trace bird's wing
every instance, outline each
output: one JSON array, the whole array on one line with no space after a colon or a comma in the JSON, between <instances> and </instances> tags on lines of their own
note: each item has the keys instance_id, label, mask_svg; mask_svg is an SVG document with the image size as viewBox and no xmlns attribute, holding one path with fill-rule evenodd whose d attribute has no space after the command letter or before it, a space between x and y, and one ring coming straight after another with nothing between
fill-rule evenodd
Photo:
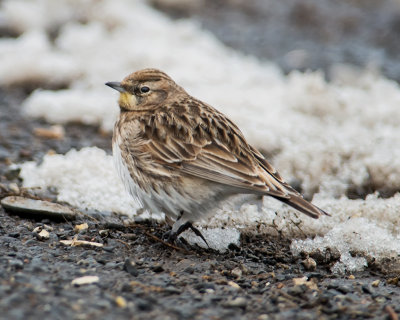
<instances>
[{"instance_id":1,"label":"bird's wing","mask_svg":"<svg viewBox=\"0 0 400 320\"><path fill-rule=\"evenodd\" d=\"M225 116L213 109L208 112L204 110L203 116L195 116L187 112L175 113L171 107L170 112L156 113L141 121L145 144L143 146L151 156L153 160L166 166L184 173L219 183L243 189L242 192L254 192L267 193L289 199L287 193L293 189L286 190L286 186L274 168L265 161L261 162L263 156L257 151L248 145L239 129Z\"/></svg>"},{"instance_id":2,"label":"bird's wing","mask_svg":"<svg viewBox=\"0 0 400 320\"><path fill-rule=\"evenodd\" d=\"M172 109L167 112L153 114L152 116L141 121L144 138L143 151L149 153L154 161L174 171L178 171L185 174L205 179L239 189L237 192L266 194L276 198L315 218L323 212L307 201L303 199L301 195L281 179L279 174L256 149L250 146L236 125L223 115L208 105L201 115L192 115L188 112L177 113Z\"/></svg>"}]
</instances>

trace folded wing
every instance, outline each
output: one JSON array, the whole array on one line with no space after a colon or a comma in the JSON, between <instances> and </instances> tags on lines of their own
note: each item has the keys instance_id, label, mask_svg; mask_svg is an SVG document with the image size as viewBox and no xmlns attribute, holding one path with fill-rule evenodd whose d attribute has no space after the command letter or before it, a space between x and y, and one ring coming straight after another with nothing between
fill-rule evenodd
<instances>
[{"instance_id":1,"label":"folded wing","mask_svg":"<svg viewBox=\"0 0 400 320\"><path fill-rule=\"evenodd\" d=\"M177 170L181 173L205 179L237 189L237 193L252 193L269 195L314 218L326 213L309 202L304 200L302 196L283 180L279 174L267 161L262 154L248 144L239 129L228 118L214 110L201 116L192 117L184 116L174 113L172 107L167 118L164 113L162 117L153 116L149 119L143 119L144 151L149 153L154 161L168 168L172 171ZM167 134L160 133L166 130Z\"/></svg>"}]
</instances>

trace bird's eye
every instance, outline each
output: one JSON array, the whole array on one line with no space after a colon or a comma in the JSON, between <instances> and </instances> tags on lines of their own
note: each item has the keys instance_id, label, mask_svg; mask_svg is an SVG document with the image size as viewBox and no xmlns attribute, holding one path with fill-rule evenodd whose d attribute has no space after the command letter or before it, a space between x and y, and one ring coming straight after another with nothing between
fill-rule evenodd
<instances>
[{"instance_id":1,"label":"bird's eye","mask_svg":"<svg viewBox=\"0 0 400 320\"><path fill-rule=\"evenodd\" d=\"M150 88L146 86L144 86L140 88L140 90L142 93L146 93L150 91Z\"/></svg>"}]
</instances>

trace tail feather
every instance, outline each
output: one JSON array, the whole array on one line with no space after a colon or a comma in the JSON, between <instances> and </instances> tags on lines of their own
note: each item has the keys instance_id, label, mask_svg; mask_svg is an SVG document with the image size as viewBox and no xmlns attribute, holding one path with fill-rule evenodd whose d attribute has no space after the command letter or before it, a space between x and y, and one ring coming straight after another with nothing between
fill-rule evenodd
<instances>
[{"instance_id":1,"label":"tail feather","mask_svg":"<svg viewBox=\"0 0 400 320\"><path fill-rule=\"evenodd\" d=\"M289 199L286 198L274 197L275 198L290 206L311 217L316 219L320 217L322 215L326 215L330 216L328 213L309 202L299 195L293 195L291 194Z\"/></svg>"}]
</instances>

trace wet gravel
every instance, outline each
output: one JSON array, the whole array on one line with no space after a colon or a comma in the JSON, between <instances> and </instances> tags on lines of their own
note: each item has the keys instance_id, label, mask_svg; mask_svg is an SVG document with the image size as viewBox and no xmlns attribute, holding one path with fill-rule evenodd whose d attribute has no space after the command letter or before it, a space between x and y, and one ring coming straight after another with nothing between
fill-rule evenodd
<instances>
[{"instance_id":1,"label":"wet gravel","mask_svg":"<svg viewBox=\"0 0 400 320\"><path fill-rule=\"evenodd\" d=\"M333 275L329 269L339 258L333 253L328 256L294 257L289 250L290 240L252 233L243 233L240 246L231 245L225 254L193 247L177 250L159 240L167 230L166 226L148 222L132 224L126 217L113 215L78 215L74 222L40 216L19 216L0 207L0 319L260 319L397 319L400 312L400 275L388 273L383 266L375 266L371 260L366 271L352 275ZM382 66L388 76L399 80L399 65L394 63L393 54L398 52L398 43L392 39L398 17L391 1L385 1L378 7L373 2L339 1L337 7L324 1L293 1L269 2L268 11L264 1L220 1L202 0L204 6L192 5L196 2L175 1L179 6L156 4L176 17L193 16L229 45L264 58L274 57L287 70L297 66L287 65L286 53L299 47L293 39L306 30L303 43L312 44L305 49L312 56L297 68L318 67L328 68L333 62L345 60L363 66L366 54L363 48L378 48L391 42L391 47L384 51ZM51 126L42 120L25 119L20 112L20 106L29 88L0 89L0 200L13 194L37 199L34 190L22 190L17 170L11 170L9 164L31 160L39 161L48 152L66 153L72 148L98 146L110 153L111 134L102 133L98 127L73 123L64 126L65 134L62 139L49 139L37 134L37 128L47 129ZM335 37L318 38L315 34L332 29L333 19L342 12L345 17L337 22L344 42L332 42ZM381 44L371 45L373 39L384 26L388 26ZM280 40L268 35L285 26L287 34ZM336 48L335 59L324 53L336 43L344 43ZM348 34L362 34L358 39L353 48L349 43ZM67 240L78 240L101 245L97 246L88 244L72 246ZM362 22L358 28L352 27L352 19L346 22L352 15ZM44 198L54 202L56 190L49 190ZM378 19L371 19L375 7ZM355 59L343 59L348 53ZM350 5L359 9L346 10Z\"/></svg>"},{"instance_id":2,"label":"wet gravel","mask_svg":"<svg viewBox=\"0 0 400 320\"><path fill-rule=\"evenodd\" d=\"M400 65L397 60L400 53L400 3L396 0L373 0L359 1L339 0L335 1L325 0L248 0L244 1L234 0L151 0L154 6L166 12L173 18L190 18L195 20L204 28L210 31L225 44L241 51L276 63L286 72L296 69L301 70L324 70L329 79L334 64L347 64L379 70L389 78L400 81Z\"/></svg>"},{"instance_id":3,"label":"wet gravel","mask_svg":"<svg viewBox=\"0 0 400 320\"><path fill-rule=\"evenodd\" d=\"M122 218L110 217L99 220L83 219L70 223L56 223L49 220L38 221L20 218L0 210L0 242L2 250L0 261L0 307L3 319L36 319L44 317L55 319L112 319L119 318L158 319L351 319L359 318L396 319L394 314L400 312L400 287L395 284L395 278L384 277L369 271L354 275L353 279L332 275L328 270L328 265L318 265L315 271L307 271L300 261L290 254L288 241L253 235L243 236L241 248L232 246L228 252L223 254L192 247L190 251L171 249L147 234L161 236L167 228L149 222L125 226ZM103 248L63 245L59 240L75 238L104 244ZM98 280L91 284L73 285L72 280L85 276L97 276ZM49 240L40 240L32 230L38 227L48 230ZM88 224L88 229L77 233L73 226L84 222Z\"/></svg>"}]
</instances>

